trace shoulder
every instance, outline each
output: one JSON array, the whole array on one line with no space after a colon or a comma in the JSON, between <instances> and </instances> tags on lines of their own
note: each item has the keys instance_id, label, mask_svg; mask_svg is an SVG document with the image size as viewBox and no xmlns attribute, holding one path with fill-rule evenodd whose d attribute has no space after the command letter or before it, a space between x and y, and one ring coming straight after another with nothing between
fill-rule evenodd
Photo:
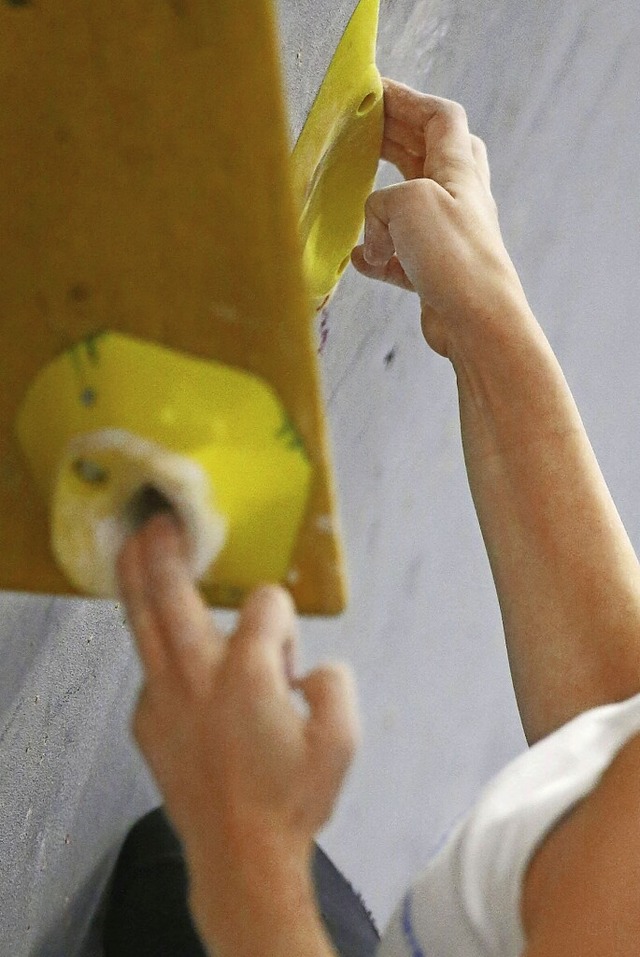
<instances>
[{"instance_id":1,"label":"shoulder","mask_svg":"<svg viewBox=\"0 0 640 957\"><path fill-rule=\"evenodd\" d=\"M536 852L525 876L522 894L522 919L529 945L523 957L573 957L608 953L623 957L637 954L640 935L640 735L636 735L622 748L604 774L596 788L567 814L550 833Z\"/></svg>"}]
</instances>

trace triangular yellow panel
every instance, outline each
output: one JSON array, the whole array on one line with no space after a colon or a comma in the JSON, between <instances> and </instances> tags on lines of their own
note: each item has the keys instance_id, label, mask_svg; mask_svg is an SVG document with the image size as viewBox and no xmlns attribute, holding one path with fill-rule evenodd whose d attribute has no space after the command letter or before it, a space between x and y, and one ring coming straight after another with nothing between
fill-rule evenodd
<instances>
[{"instance_id":1,"label":"triangular yellow panel","mask_svg":"<svg viewBox=\"0 0 640 957\"><path fill-rule=\"evenodd\" d=\"M290 170L275 21L270 0L172 0L163 4L153 0L40 0L36 5L0 5L0 167L3 172L0 212L0 588L59 594L76 594L54 560L50 547L49 506L17 437L17 417L37 376L57 359L76 363L78 402L87 405L94 343L148 342L190 359L213 360L222 368L242 370L272 391L293 435L301 440L309 478L299 472L297 507L305 508L284 582L302 613L335 614L346 606L345 579L312 321L314 311L305 277ZM237 607L250 583L203 581L204 598L211 604ZM41 392L42 419L31 430L31 445L64 410L60 397ZM227 461L241 472L243 459L230 450ZM85 408L87 430L98 425ZM143 402L145 385L141 379L138 399ZM370 181L375 171L372 140Z\"/></svg>"}]
</instances>

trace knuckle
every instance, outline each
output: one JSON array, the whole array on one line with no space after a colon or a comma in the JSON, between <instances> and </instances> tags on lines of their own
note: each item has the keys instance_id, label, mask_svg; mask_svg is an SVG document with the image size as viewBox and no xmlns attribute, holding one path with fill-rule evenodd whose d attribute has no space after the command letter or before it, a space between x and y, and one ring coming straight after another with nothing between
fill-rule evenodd
<instances>
[{"instance_id":1,"label":"knuckle","mask_svg":"<svg viewBox=\"0 0 640 957\"><path fill-rule=\"evenodd\" d=\"M292 597L289 591L281 585L270 585L272 598L271 599L279 608L289 616L295 615L295 605Z\"/></svg>"},{"instance_id":2,"label":"knuckle","mask_svg":"<svg viewBox=\"0 0 640 957\"><path fill-rule=\"evenodd\" d=\"M244 605L238 622L228 647L228 654L233 658L247 654L256 641L268 638L276 641L285 633L295 637L297 630L296 608L293 599L288 591L280 585L264 584L256 587L251 593Z\"/></svg>"},{"instance_id":3,"label":"knuckle","mask_svg":"<svg viewBox=\"0 0 640 957\"><path fill-rule=\"evenodd\" d=\"M253 594L255 601L262 605L292 614L295 613L295 607L291 595L283 586L276 584L264 584L257 587Z\"/></svg>"},{"instance_id":4,"label":"knuckle","mask_svg":"<svg viewBox=\"0 0 640 957\"><path fill-rule=\"evenodd\" d=\"M370 221L372 218L376 217L376 211L379 210L381 201L380 190L373 191L375 192L370 193L365 202L364 210L366 219Z\"/></svg>"},{"instance_id":5,"label":"knuckle","mask_svg":"<svg viewBox=\"0 0 640 957\"><path fill-rule=\"evenodd\" d=\"M438 197L440 193L438 185L433 179L424 177L409 183L404 184L417 194L417 198L430 202L434 196Z\"/></svg>"},{"instance_id":6,"label":"knuckle","mask_svg":"<svg viewBox=\"0 0 640 957\"><path fill-rule=\"evenodd\" d=\"M461 122L467 122L467 114L466 110L462 104L456 101L450 100L442 100L442 111L444 115L452 121Z\"/></svg>"},{"instance_id":7,"label":"knuckle","mask_svg":"<svg viewBox=\"0 0 640 957\"><path fill-rule=\"evenodd\" d=\"M466 109L463 105L458 102L454 102L452 110L454 116L462 120L467 120L467 113Z\"/></svg>"},{"instance_id":8,"label":"knuckle","mask_svg":"<svg viewBox=\"0 0 640 957\"><path fill-rule=\"evenodd\" d=\"M244 643L229 661L226 671L226 691L231 696L231 700L236 699L238 695L246 696L248 700L255 701L262 699L263 695L268 692L271 686L269 673L265 666L265 660L259 649L252 643Z\"/></svg>"}]
</instances>

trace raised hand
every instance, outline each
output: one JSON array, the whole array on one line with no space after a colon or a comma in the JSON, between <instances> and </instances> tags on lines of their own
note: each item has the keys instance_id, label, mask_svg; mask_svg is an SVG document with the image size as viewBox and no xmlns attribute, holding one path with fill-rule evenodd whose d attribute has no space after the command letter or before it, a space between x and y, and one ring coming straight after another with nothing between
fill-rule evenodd
<instances>
[{"instance_id":1,"label":"raised hand","mask_svg":"<svg viewBox=\"0 0 640 957\"><path fill-rule=\"evenodd\" d=\"M422 328L426 341L439 355L448 356L466 321L492 311L509 296L524 297L520 282L503 242L498 221L497 208L490 189L490 173L484 141L469 132L466 114L461 104L418 92L392 80L384 79L385 124L381 156L396 166L406 181L373 192L365 205L365 242L352 251L352 262L360 273L419 293L422 309Z\"/></svg>"}]
</instances>

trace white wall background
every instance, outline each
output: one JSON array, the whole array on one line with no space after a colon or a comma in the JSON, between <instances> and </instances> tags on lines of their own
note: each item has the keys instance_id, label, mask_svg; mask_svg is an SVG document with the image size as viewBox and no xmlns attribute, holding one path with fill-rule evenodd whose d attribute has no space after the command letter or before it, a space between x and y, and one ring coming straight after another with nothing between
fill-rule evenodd
<instances>
[{"instance_id":1,"label":"white wall background","mask_svg":"<svg viewBox=\"0 0 640 957\"><path fill-rule=\"evenodd\" d=\"M525 746L510 682L497 603L463 468L453 371L421 341L416 297L364 279L349 268L324 318L329 333L321 353L351 584L351 606L342 618L303 621L304 665L332 657L349 660L357 674L365 736L339 807L320 840L384 924L408 879L423 865L454 820L469 807L488 778ZM530 302L563 365L607 480L634 543L640 543L640 376L640 177L638 159L640 132L640 9L634 0L416 0L382 0L377 64L383 74L465 104L472 130L486 139L505 239L522 277ZM118 608L111 602L58 600L0 593L0 957L86 954L82 941L121 841L133 821L159 800L127 737L127 723L138 680L137 664ZM293 143L355 4L354 0L280 0L278 7ZM382 163L379 186L395 181L395 171Z\"/></svg>"}]
</instances>

